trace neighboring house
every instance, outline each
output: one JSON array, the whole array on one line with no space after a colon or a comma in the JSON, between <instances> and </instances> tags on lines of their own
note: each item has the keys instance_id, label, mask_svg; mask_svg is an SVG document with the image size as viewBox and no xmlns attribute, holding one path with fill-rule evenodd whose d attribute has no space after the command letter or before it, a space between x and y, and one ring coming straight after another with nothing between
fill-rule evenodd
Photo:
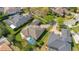
<instances>
[{"instance_id":1,"label":"neighboring house","mask_svg":"<svg viewBox=\"0 0 79 59\"><path fill-rule=\"evenodd\" d=\"M12 50L6 43L2 43L1 45L0 43L0 51L12 51Z\"/></svg>"},{"instance_id":2,"label":"neighboring house","mask_svg":"<svg viewBox=\"0 0 79 59\"><path fill-rule=\"evenodd\" d=\"M5 7L4 9L4 13L9 15L10 14L14 14L20 12L21 12L22 7L21 9L21 7Z\"/></svg>"},{"instance_id":3,"label":"neighboring house","mask_svg":"<svg viewBox=\"0 0 79 59\"><path fill-rule=\"evenodd\" d=\"M77 14L77 16L75 18L76 22L79 22L79 14Z\"/></svg>"},{"instance_id":4,"label":"neighboring house","mask_svg":"<svg viewBox=\"0 0 79 59\"><path fill-rule=\"evenodd\" d=\"M66 49L66 45L64 41L60 40L60 36L56 34L55 34L53 31L50 35L48 42L48 50L51 51L65 51Z\"/></svg>"},{"instance_id":5,"label":"neighboring house","mask_svg":"<svg viewBox=\"0 0 79 59\"><path fill-rule=\"evenodd\" d=\"M73 31L71 31L72 36L76 44L79 44L79 34L78 34Z\"/></svg>"},{"instance_id":6,"label":"neighboring house","mask_svg":"<svg viewBox=\"0 0 79 59\"><path fill-rule=\"evenodd\" d=\"M72 37L70 31L67 29L63 29L61 30L62 34L62 39L61 40L65 42L66 46L66 50L68 51L71 51L71 49Z\"/></svg>"},{"instance_id":7,"label":"neighboring house","mask_svg":"<svg viewBox=\"0 0 79 59\"><path fill-rule=\"evenodd\" d=\"M64 24L71 28L71 27L77 23L78 21L79 23L79 15L77 14L75 18L67 21L64 21Z\"/></svg>"},{"instance_id":8,"label":"neighboring house","mask_svg":"<svg viewBox=\"0 0 79 59\"><path fill-rule=\"evenodd\" d=\"M36 26L38 25L34 26L30 26L29 29L29 34L36 40L41 36L45 29L40 27L41 26Z\"/></svg>"},{"instance_id":9,"label":"neighboring house","mask_svg":"<svg viewBox=\"0 0 79 59\"><path fill-rule=\"evenodd\" d=\"M64 16L65 13L68 14L68 12L67 8L61 7L62 8L58 7L51 7L50 10L51 8L52 12L54 12L62 16Z\"/></svg>"},{"instance_id":10,"label":"neighboring house","mask_svg":"<svg viewBox=\"0 0 79 59\"><path fill-rule=\"evenodd\" d=\"M0 12L2 13L3 12L4 14L4 8L2 7L0 7Z\"/></svg>"},{"instance_id":11,"label":"neighboring house","mask_svg":"<svg viewBox=\"0 0 79 59\"><path fill-rule=\"evenodd\" d=\"M8 38L6 38L2 36L0 39L0 51L11 51L13 50L9 47L10 43L7 39Z\"/></svg>"},{"instance_id":12,"label":"neighboring house","mask_svg":"<svg viewBox=\"0 0 79 59\"><path fill-rule=\"evenodd\" d=\"M49 37L48 44L48 50L51 51L71 51L71 44L72 40L71 39L70 32L66 29L62 29L62 34L60 35L53 32L52 31Z\"/></svg>"},{"instance_id":13,"label":"neighboring house","mask_svg":"<svg viewBox=\"0 0 79 59\"><path fill-rule=\"evenodd\" d=\"M10 18L5 20L4 21L13 29L17 28L24 24L25 23L26 23L30 20L32 19L32 15L30 14L29 14L25 16L17 14L13 16L10 16Z\"/></svg>"},{"instance_id":14,"label":"neighboring house","mask_svg":"<svg viewBox=\"0 0 79 59\"><path fill-rule=\"evenodd\" d=\"M30 36L34 38L35 40L39 40L37 39L41 36L45 29L40 27L41 26L31 25L27 27L21 31L21 36L24 38L26 38Z\"/></svg>"},{"instance_id":15,"label":"neighboring house","mask_svg":"<svg viewBox=\"0 0 79 59\"><path fill-rule=\"evenodd\" d=\"M54 40L56 41L52 41L50 42L52 43L48 44L49 48L49 50L53 51L51 50L62 51L66 51L66 46L62 40Z\"/></svg>"},{"instance_id":16,"label":"neighboring house","mask_svg":"<svg viewBox=\"0 0 79 59\"><path fill-rule=\"evenodd\" d=\"M75 19L78 19L79 18L79 14L77 13L75 13L74 16Z\"/></svg>"},{"instance_id":17,"label":"neighboring house","mask_svg":"<svg viewBox=\"0 0 79 59\"><path fill-rule=\"evenodd\" d=\"M3 35L0 39L0 43L3 43L5 39L6 40L7 40Z\"/></svg>"},{"instance_id":18,"label":"neighboring house","mask_svg":"<svg viewBox=\"0 0 79 59\"><path fill-rule=\"evenodd\" d=\"M65 25L71 28L72 26L76 24L76 20L72 20L74 19L67 21L64 22Z\"/></svg>"},{"instance_id":19,"label":"neighboring house","mask_svg":"<svg viewBox=\"0 0 79 59\"><path fill-rule=\"evenodd\" d=\"M31 24L32 25L40 25L41 21L40 23L40 20L36 19L35 18Z\"/></svg>"},{"instance_id":20,"label":"neighboring house","mask_svg":"<svg viewBox=\"0 0 79 59\"><path fill-rule=\"evenodd\" d=\"M66 40L64 41L71 43L72 41L72 39L70 31L67 29L63 29L61 30L62 34L62 40Z\"/></svg>"},{"instance_id":21,"label":"neighboring house","mask_svg":"<svg viewBox=\"0 0 79 59\"><path fill-rule=\"evenodd\" d=\"M10 43L7 39L7 37L6 39L3 35L0 39L0 44L5 43L9 45Z\"/></svg>"}]
</instances>

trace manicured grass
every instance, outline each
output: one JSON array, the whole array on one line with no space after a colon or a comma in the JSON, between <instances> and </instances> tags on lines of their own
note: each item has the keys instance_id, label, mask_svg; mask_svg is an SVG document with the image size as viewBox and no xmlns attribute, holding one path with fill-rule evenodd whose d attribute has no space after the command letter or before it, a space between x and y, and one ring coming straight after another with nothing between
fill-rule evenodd
<instances>
[{"instance_id":1,"label":"manicured grass","mask_svg":"<svg viewBox=\"0 0 79 59\"><path fill-rule=\"evenodd\" d=\"M79 44L76 44L73 38L73 42L72 51L79 51Z\"/></svg>"},{"instance_id":2,"label":"manicured grass","mask_svg":"<svg viewBox=\"0 0 79 59\"><path fill-rule=\"evenodd\" d=\"M14 32L7 24L6 26L8 30L9 30L11 34L14 34Z\"/></svg>"},{"instance_id":3,"label":"manicured grass","mask_svg":"<svg viewBox=\"0 0 79 59\"><path fill-rule=\"evenodd\" d=\"M76 31L74 32L79 32L79 26L75 27L73 27L72 30Z\"/></svg>"},{"instance_id":4,"label":"manicured grass","mask_svg":"<svg viewBox=\"0 0 79 59\"><path fill-rule=\"evenodd\" d=\"M44 40L42 41L45 42L47 41L49 36L49 32L45 33L47 34L40 40Z\"/></svg>"},{"instance_id":5,"label":"manicured grass","mask_svg":"<svg viewBox=\"0 0 79 59\"><path fill-rule=\"evenodd\" d=\"M16 36L16 41L22 41L20 33L19 32Z\"/></svg>"},{"instance_id":6,"label":"manicured grass","mask_svg":"<svg viewBox=\"0 0 79 59\"><path fill-rule=\"evenodd\" d=\"M47 30L48 31L42 39L44 42L47 41L50 34L50 32L49 32L52 27L51 25Z\"/></svg>"}]
</instances>

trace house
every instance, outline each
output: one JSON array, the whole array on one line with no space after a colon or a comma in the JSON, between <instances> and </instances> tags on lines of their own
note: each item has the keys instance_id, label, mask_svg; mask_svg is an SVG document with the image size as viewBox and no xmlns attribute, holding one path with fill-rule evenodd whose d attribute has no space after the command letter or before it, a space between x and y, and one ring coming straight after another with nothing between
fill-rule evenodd
<instances>
[{"instance_id":1,"label":"house","mask_svg":"<svg viewBox=\"0 0 79 59\"><path fill-rule=\"evenodd\" d=\"M62 35L62 40L64 40L71 43L72 41L72 39L70 31L67 29L61 29Z\"/></svg>"},{"instance_id":2,"label":"house","mask_svg":"<svg viewBox=\"0 0 79 59\"><path fill-rule=\"evenodd\" d=\"M79 14L76 14L75 20L77 21L75 22L79 22Z\"/></svg>"},{"instance_id":3,"label":"house","mask_svg":"<svg viewBox=\"0 0 79 59\"><path fill-rule=\"evenodd\" d=\"M52 25L48 24L41 24L40 27L43 28L47 29Z\"/></svg>"},{"instance_id":4,"label":"house","mask_svg":"<svg viewBox=\"0 0 79 59\"><path fill-rule=\"evenodd\" d=\"M52 32L49 38L48 43L48 50L51 51L66 51L66 46L64 42L65 41L60 40L60 37L56 34L53 32Z\"/></svg>"},{"instance_id":5,"label":"house","mask_svg":"<svg viewBox=\"0 0 79 59\"><path fill-rule=\"evenodd\" d=\"M62 34L61 35L54 33L56 32L51 32L50 37L49 35L48 46L48 50L51 51L71 51L71 44L72 40L71 39L70 32L66 29L62 29Z\"/></svg>"},{"instance_id":6,"label":"house","mask_svg":"<svg viewBox=\"0 0 79 59\"><path fill-rule=\"evenodd\" d=\"M62 16L64 16L65 13L68 14L68 12L67 8L61 7L52 7L49 9L53 10L51 11L54 12Z\"/></svg>"},{"instance_id":7,"label":"house","mask_svg":"<svg viewBox=\"0 0 79 59\"><path fill-rule=\"evenodd\" d=\"M53 42L49 44L51 45L47 45L49 46L49 51L51 47L52 49L58 51L56 50L61 51L66 51L66 46L62 40L54 40L56 41L51 41Z\"/></svg>"},{"instance_id":8,"label":"house","mask_svg":"<svg viewBox=\"0 0 79 59\"><path fill-rule=\"evenodd\" d=\"M31 25L27 27L21 31L21 36L25 38L30 36L34 38L35 40L39 40L37 39L41 36L45 29L40 27L40 26L35 25Z\"/></svg>"},{"instance_id":9,"label":"house","mask_svg":"<svg viewBox=\"0 0 79 59\"><path fill-rule=\"evenodd\" d=\"M0 7L0 13L4 13L4 8L2 7Z\"/></svg>"},{"instance_id":10,"label":"house","mask_svg":"<svg viewBox=\"0 0 79 59\"><path fill-rule=\"evenodd\" d=\"M70 31L67 29L62 29L61 31L62 33L61 40L65 42L66 46L66 50L69 51L71 51L71 47L72 39Z\"/></svg>"},{"instance_id":11,"label":"house","mask_svg":"<svg viewBox=\"0 0 79 59\"><path fill-rule=\"evenodd\" d=\"M29 29L29 33L34 39L35 37L35 41L36 40L41 36L45 29L40 27L41 26L35 26L37 25L33 26L30 26Z\"/></svg>"},{"instance_id":12,"label":"house","mask_svg":"<svg viewBox=\"0 0 79 59\"><path fill-rule=\"evenodd\" d=\"M64 24L69 27L70 27L70 28L78 22L79 22L79 15L77 13L74 19L67 20L69 21L64 21Z\"/></svg>"},{"instance_id":13,"label":"house","mask_svg":"<svg viewBox=\"0 0 79 59\"><path fill-rule=\"evenodd\" d=\"M10 15L10 14L14 14L22 11L20 10L23 8L19 7L5 7L4 9L4 13Z\"/></svg>"},{"instance_id":14,"label":"house","mask_svg":"<svg viewBox=\"0 0 79 59\"><path fill-rule=\"evenodd\" d=\"M76 20L70 19L72 20L66 21L64 21L64 24L69 27L71 28L72 26L76 24Z\"/></svg>"},{"instance_id":15,"label":"house","mask_svg":"<svg viewBox=\"0 0 79 59\"><path fill-rule=\"evenodd\" d=\"M0 39L0 51L12 51L12 50L9 45L10 45L10 43L7 39L7 37L6 39L3 35Z\"/></svg>"},{"instance_id":16,"label":"house","mask_svg":"<svg viewBox=\"0 0 79 59\"><path fill-rule=\"evenodd\" d=\"M7 39L7 37L6 39L3 35L0 39L0 44L5 43L9 45L10 43Z\"/></svg>"},{"instance_id":17,"label":"house","mask_svg":"<svg viewBox=\"0 0 79 59\"><path fill-rule=\"evenodd\" d=\"M71 31L72 36L76 44L79 44L79 34L78 34L73 31Z\"/></svg>"},{"instance_id":18,"label":"house","mask_svg":"<svg viewBox=\"0 0 79 59\"><path fill-rule=\"evenodd\" d=\"M10 46L5 43L3 43L1 44L0 45L0 51L11 51L13 50L9 47Z\"/></svg>"},{"instance_id":19,"label":"house","mask_svg":"<svg viewBox=\"0 0 79 59\"><path fill-rule=\"evenodd\" d=\"M40 23L40 20L36 19L35 18L31 24L32 25L40 25L41 21Z\"/></svg>"},{"instance_id":20,"label":"house","mask_svg":"<svg viewBox=\"0 0 79 59\"><path fill-rule=\"evenodd\" d=\"M16 15L10 16L10 18L3 21L5 22L13 29L17 28L26 23L30 20L32 19L32 15L30 14L29 14L26 16L21 15L17 14Z\"/></svg>"},{"instance_id":21,"label":"house","mask_svg":"<svg viewBox=\"0 0 79 59\"><path fill-rule=\"evenodd\" d=\"M3 35L0 39L0 43L4 42L4 40L7 40Z\"/></svg>"}]
</instances>

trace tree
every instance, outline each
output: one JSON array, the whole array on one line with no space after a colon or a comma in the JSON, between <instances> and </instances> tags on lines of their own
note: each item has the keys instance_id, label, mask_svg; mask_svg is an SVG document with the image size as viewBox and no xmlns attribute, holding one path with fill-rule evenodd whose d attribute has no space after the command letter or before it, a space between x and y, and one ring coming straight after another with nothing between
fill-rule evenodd
<instances>
[{"instance_id":1,"label":"tree","mask_svg":"<svg viewBox=\"0 0 79 59\"><path fill-rule=\"evenodd\" d=\"M15 41L15 36L13 35L8 35L8 41L13 42L14 39Z\"/></svg>"},{"instance_id":2,"label":"tree","mask_svg":"<svg viewBox=\"0 0 79 59\"><path fill-rule=\"evenodd\" d=\"M58 27L58 28L61 32L61 28L63 28L63 23L64 21L62 17L58 17L57 19Z\"/></svg>"},{"instance_id":3,"label":"tree","mask_svg":"<svg viewBox=\"0 0 79 59\"><path fill-rule=\"evenodd\" d=\"M0 28L0 39L3 35L2 34L2 30Z\"/></svg>"},{"instance_id":4,"label":"tree","mask_svg":"<svg viewBox=\"0 0 79 59\"><path fill-rule=\"evenodd\" d=\"M7 28L6 28L4 24L0 23L0 36L6 36L10 33Z\"/></svg>"},{"instance_id":5,"label":"tree","mask_svg":"<svg viewBox=\"0 0 79 59\"><path fill-rule=\"evenodd\" d=\"M22 11L25 13L30 13L30 7L26 7L25 9L24 7Z\"/></svg>"},{"instance_id":6,"label":"tree","mask_svg":"<svg viewBox=\"0 0 79 59\"><path fill-rule=\"evenodd\" d=\"M53 22L54 20L54 16L50 15L45 16L44 18L46 21L46 23Z\"/></svg>"},{"instance_id":7,"label":"tree","mask_svg":"<svg viewBox=\"0 0 79 59\"><path fill-rule=\"evenodd\" d=\"M57 20L58 25L61 25L59 26L63 25L63 24L64 21L62 17L58 17Z\"/></svg>"},{"instance_id":8,"label":"tree","mask_svg":"<svg viewBox=\"0 0 79 59\"><path fill-rule=\"evenodd\" d=\"M5 27L5 25L1 23L0 26L0 30L2 34L2 36L7 36L9 33L8 29Z\"/></svg>"},{"instance_id":9,"label":"tree","mask_svg":"<svg viewBox=\"0 0 79 59\"><path fill-rule=\"evenodd\" d=\"M30 12L34 15L36 15L40 17L43 17L47 15L49 11L49 8L45 7L35 7L33 8L34 7L30 8Z\"/></svg>"},{"instance_id":10,"label":"tree","mask_svg":"<svg viewBox=\"0 0 79 59\"><path fill-rule=\"evenodd\" d=\"M67 8L72 12L75 12L76 14L77 10L77 7L69 7L71 8Z\"/></svg>"},{"instance_id":11,"label":"tree","mask_svg":"<svg viewBox=\"0 0 79 59\"><path fill-rule=\"evenodd\" d=\"M4 27L2 28L3 36L6 36L10 33L9 32L6 27Z\"/></svg>"}]
</instances>

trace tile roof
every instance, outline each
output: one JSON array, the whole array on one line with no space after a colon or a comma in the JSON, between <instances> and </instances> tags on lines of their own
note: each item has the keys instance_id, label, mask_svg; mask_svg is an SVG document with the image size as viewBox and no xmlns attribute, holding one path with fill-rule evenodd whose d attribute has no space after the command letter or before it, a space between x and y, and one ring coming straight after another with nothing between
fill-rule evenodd
<instances>
[{"instance_id":1,"label":"tile roof","mask_svg":"<svg viewBox=\"0 0 79 59\"><path fill-rule=\"evenodd\" d=\"M41 36L45 29L40 27L41 26L32 25L30 25L21 31L25 37L31 36L36 40Z\"/></svg>"},{"instance_id":2,"label":"tile roof","mask_svg":"<svg viewBox=\"0 0 79 59\"><path fill-rule=\"evenodd\" d=\"M6 44L4 43L0 45L0 51L12 51L12 49Z\"/></svg>"},{"instance_id":3,"label":"tile roof","mask_svg":"<svg viewBox=\"0 0 79 59\"><path fill-rule=\"evenodd\" d=\"M21 8L19 7L5 7L7 8L3 8L5 9L5 13L9 14L13 14L21 11Z\"/></svg>"}]
</instances>

